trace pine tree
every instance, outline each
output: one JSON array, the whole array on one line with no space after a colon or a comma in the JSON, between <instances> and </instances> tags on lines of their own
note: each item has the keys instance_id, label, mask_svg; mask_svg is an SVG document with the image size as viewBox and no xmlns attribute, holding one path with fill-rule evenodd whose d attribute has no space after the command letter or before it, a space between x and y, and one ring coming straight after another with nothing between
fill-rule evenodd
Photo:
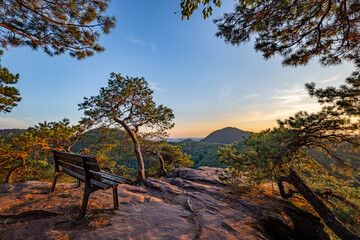
<instances>
[{"instance_id":1,"label":"pine tree","mask_svg":"<svg viewBox=\"0 0 360 240\"><path fill-rule=\"evenodd\" d=\"M124 128L130 137L134 145L134 150L138 163L137 172L138 170L137 183L143 183L145 179L145 169L138 136L142 127L156 130L146 132L144 137L161 137L166 135L166 130L171 129L174 125L172 122L174 116L171 109L161 105L157 106L153 99L153 92L148 86L147 81L143 78L122 77L121 74L111 73L108 83L108 87L100 89L100 94L89 98L85 97L83 103L79 104L79 109L83 110L89 121L90 125L101 123L108 125L116 124Z\"/></svg>"},{"instance_id":2,"label":"pine tree","mask_svg":"<svg viewBox=\"0 0 360 240\"><path fill-rule=\"evenodd\" d=\"M360 123L358 119L360 115L359 96L360 77L359 77L360 63L358 69L347 80L346 84L338 88L330 87L323 89L317 89L314 83L306 85L310 95L317 97L319 102L324 105L321 111L314 113L309 113L302 111L284 120L278 120L278 127L253 134L243 142L248 148L238 152L233 147L228 146L219 150L221 161L229 165L228 177L223 178L232 184L238 184L241 177L245 176L251 182L260 183L267 180L277 181L281 196L286 199L293 197L295 193L301 194L321 217L326 225L341 239L360 239L360 237L343 225L321 199L331 199L342 202L351 207L351 211L358 214L360 207L353 203L350 198L360 202L359 193L355 188L358 184L359 170L354 169L351 165L336 152L337 148L348 144L354 152L360 148L360 139L359 135ZM319 161L319 157L311 154L311 149L318 149L336 161L337 165L328 164L324 165ZM290 184L296 189L286 192L283 182Z\"/></svg>"},{"instance_id":3,"label":"pine tree","mask_svg":"<svg viewBox=\"0 0 360 240\"><path fill-rule=\"evenodd\" d=\"M359 58L360 50L360 34L358 25L360 14L360 3L356 0L344 1L346 0L335 1L329 0L317 1L313 0L289 1L266 0L262 1L236 0L236 5L234 11L226 14L222 17L214 21L218 28L217 36L224 38L225 42L234 45L238 45L245 42L254 41L256 50L262 52L265 58L269 58L277 54L283 56L283 65L290 65L294 66L307 64L309 60L315 57L320 57L320 61L322 65L338 64L345 60L351 60ZM201 4L203 7L203 14L205 18L212 14L212 6L221 7L221 1L217 0L210 1L188 0L182 0L181 5L183 17L189 17Z\"/></svg>"},{"instance_id":4,"label":"pine tree","mask_svg":"<svg viewBox=\"0 0 360 240\"><path fill-rule=\"evenodd\" d=\"M103 34L108 34L111 28L115 27L115 18L103 14L108 6L109 0L101 0L97 1L87 0L76 0L72 1L62 0L55 1L39 0L2 0L0 3L0 43L2 48L22 46L29 46L34 49L41 49L51 56L60 54L67 52L72 56L81 59L92 55L96 52L100 52L105 49L98 43L100 34L99 29Z\"/></svg>"},{"instance_id":5,"label":"pine tree","mask_svg":"<svg viewBox=\"0 0 360 240\"><path fill-rule=\"evenodd\" d=\"M27 129L25 133L7 135L0 138L0 183L10 184L13 180L13 179L22 180L30 179L39 175L46 174L45 169L49 170L53 170L46 157L40 158L50 153L49 149L55 149L68 152L71 152L71 148L81 137L82 131L85 129L80 125L70 125L69 119L65 119L58 122L45 122ZM37 171L40 168L44 169Z\"/></svg>"},{"instance_id":6,"label":"pine tree","mask_svg":"<svg viewBox=\"0 0 360 240\"><path fill-rule=\"evenodd\" d=\"M104 15L110 0L101 0L97 1L89 0L76 0L72 1L62 0L53 1L43 0L0 0L0 48L5 49L9 47L28 46L35 50L40 49L50 56L59 55L67 52L70 56L82 59L91 56L95 53L104 51L104 47L99 44L100 31L104 34L108 34L111 28L115 27L115 18L110 16ZM0 68L0 112L10 112L17 104L21 99L18 89L9 86L6 84L15 84L20 76L9 73L6 68ZM0 50L0 56L4 52Z\"/></svg>"},{"instance_id":7,"label":"pine tree","mask_svg":"<svg viewBox=\"0 0 360 240\"><path fill-rule=\"evenodd\" d=\"M19 78L19 74L15 74L10 73L8 69L3 67L0 64L0 112L4 112L6 113L11 111L13 107L17 107L17 101L18 103L21 99L18 89L10 85L16 84ZM3 53L2 49L1 51L0 49L0 58Z\"/></svg>"}]
</instances>

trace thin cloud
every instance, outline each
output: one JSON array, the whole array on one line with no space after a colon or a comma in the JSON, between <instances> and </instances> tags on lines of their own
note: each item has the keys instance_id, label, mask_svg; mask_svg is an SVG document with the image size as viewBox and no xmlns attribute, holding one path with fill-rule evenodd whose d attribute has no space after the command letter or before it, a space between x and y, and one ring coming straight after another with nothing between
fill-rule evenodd
<instances>
[{"instance_id":1,"label":"thin cloud","mask_svg":"<svg viewBox=\"0 0 360 240\"><path fill-rule=\"evenodd\" d=\"M287 89L281 89L276 91L274 95L269 97L264 101L259 104L258 103L244 107L240 109L234 110L231 112L222 113L223 119L231 119L240 123L258 123L273 122L273 125L277 119L284 119L289 117L300 111L304 111L313 112L320 110L321 106L313 99L310 98L306 90L302 87L296 85L291 88ZM255 93L254 95L248 95L252 96L256 97Z\"/></svg>"},{"instance_id":2,"label":"thin cloud","mask_svg":"<svg viewBox=\"0 0 360 240\"><path fill-rule=\"evenodd\" d=\"M150 89L161 92L167 92L167 90L162 88L158 87L158 84L154 82L148 81Z\"/></svg>"},{"instance_id":3,"label":"thin cloud","mask_svg":"<svg viewBox=\"0 0 360 240\"><path fill-rule=\"evenodd\" d=\"M313 112L320 110L320 105L312 103L302 103L294 105L289 105L285 107L283 106L274 105L270 102L266 105L254 105L241 110L236 114L233 112L229 112L222 115L226 119L237 119L243 122L263 122L269 120L284 119L289 117L300 111L304 111Z\"/></svg>"},{"instance_id":4,"label":"thin cloud","mask_svg":"<svg viewBox=\"0 0 360 240\"><path fill-rule=\"evenodd\" d=\"M30 121L34 121L35 119L31 117L25 117L26 120Z\"/></svg>"},{"instance_id":5,"label":"thin cloud","mask_svg":"<svg viewBox=\"0 0 360 240\"><path fill-rule=\"evenodd\" d=\"M22 121L18 119L10 118L0 118L0 127L1 129L8 128L27 128L29 127L29 123Z\"/></svg>"},{"instance_id":6,"label":"thin cloud","mask_svg":"<svg viewBox=\"0 0 360 240\"><path fill-rule=\"evenodd\" d=\"M338 75L337 75L333 77L320 81L321 83L325 83L335 81L342 77L342 75L340 74Z\"/></svg>"},{"instance_id":7,"label":"thin cloud","mask_svg":"<svg viewBox=\"0 0 360 240\"><path fill-rule=\"evenodd\" d=\"M232 87L230 86L222 86L224 87L220 88L218 96L218 99L225 103L227 105L232 105L235 101L233 94Z\"/></svg>"},{"instance_id":8,"label":"thin cloud","mask_svg":"<svg viewBox=\"0 0 360 240\"><path fill-rule=\"evenodd\" d=\"M286 89L278 90L277 89L276 94L269 98L269 100L275 101L275 104L280 105L296 104L297 103L302 102L308 98L309 98L307 91L302 87L296 86L291 89Z\"/></svg>"},{"instance_id":9,"label":"thin cloud","mask_svg":"<svg viewBox=\"0 0 360 240\"><path fill-rule=\"evenodd\" d=\"M121 36L125 41L129 41L135 44L137 44L143 47L143 48L147 48L153 50L151 51L156 51L156 46L152 43L148 43L144 41L141 39L137 38L133 36Z\"/></svg>"},{"instance_id":10,"label":"thin cloud","mask_svg":"<svg viewBox=\"0 0 360 240\"><path fill-rule=\"evenodd\" d=\"M246 99L255 98L261 96L258 94L250 94L242 96L242 99Z\"/></svg>"}]
</instances>

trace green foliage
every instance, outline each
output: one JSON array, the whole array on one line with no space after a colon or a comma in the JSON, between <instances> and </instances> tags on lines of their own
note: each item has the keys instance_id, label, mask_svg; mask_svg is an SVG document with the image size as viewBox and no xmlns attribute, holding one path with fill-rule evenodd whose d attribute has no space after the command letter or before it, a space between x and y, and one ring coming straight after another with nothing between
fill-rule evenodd
<instances>
[{"instance_id":1,"label":"green foliage","mask_svg":"<svg viewBox=\"0 0 360 240\"><path fill-rule=\"evenodd\" d=\"M193 168L197 168L201 166L206 166L224 168L228 165L221 163L217 152L220 146L224 148L225 144L214 143L199 141L186 141L188 142L172 143L169 144L176 146L181 146L181 151L191 156L190 160L194 162ZM245 144L241 143L237 144L236 147L239 150L243 148Z\"/></svg>"},{"instance_id":2,"label":"green foliage","mask_svg":"<svg viewBox=\"0 0 360 240\"><path fill-rule=\"evenodd\" d=\"M108 83L108 87L100 89L100 95L88 98L84 97L84 102L79 105L79 110L85 110L84 114L91 119L91 124L104 122L107 126L116 123L124 127L120 122L122 122L132 129L136 134L141 126L157 130L150 136L164 136L165 131L173 127L174 125L171 121L173 120L174 116L171 109L162 105L156 106L156 104L153 100L153 91L149 89L147 81L143 78L139 78L123 77L119 74L111 73Z\"/></svg>"},{"instance_id":3,"label":"green foliage","mask_svg":"<svg viewBox=\"0 0 360 240\"><path fill-rule=\"evenodd\" d=\"M78 141L81 133L81 127L78 125L70 125L68 118L59 122L41 123L37 126L31 127L25 133L5 135L0 138L0 183L10 183L13 181L19 181L33 179L49 179L45 176L50 176L49 170L51 167L48 161L49 152L45 150L56 149L65 151L69 151L75 142Z\"/></svg>"},{"instance_id":4,"label":"green foliage","mask_svg":"<svg viewBox=\"0 0 360 240\"><path fill-rule=\"evenodd\" d=\"M56 1L38 0L29 0L25 1L11 0L0 0L0 48L7 49L8 47L29 46L34 50L41 49L50 56L58 55L68 52L70 56L75 57L80 60L93 55L96 52L101 52L105 50L99 43L100 29L103 34L108 34L111 28L115 27L115 18L104 14L108 6L109 0L101 0L97 1L87 0L78 0L72 1L60 0ZM16 84L19 78L18 74L11 74L7 68L0 67L0 112L10 112L17 104L21 99L18 89L9 85ZM4 53L0 50L0 56Z\"/></svg>"},{"instance_id":5,"label":"green foliage","mask_svg":"<svg viewBox=\"0 0 360 240\"><path fill-rule=\"evenodd\" d=\"M15 135L20 134L26 132L26 129L0 129L0 136L5 136L11 134Z\"/></svg>"},{"instance_id":6,"label":"green foliage","mask_svg":"<svg viewBox=\"0 0 360 240\"><path fill-rule=\"evenodd\" d=\"M341 148L350 151L357 151L360 141L358 133L359 125L356 119L352 119L353 111L348 112L341 101L328 102L319 112L315 113L300 112L289 118L278 122L278 127L260 132L251 134L244 142L247 148L237 152L231 145L219 149L220 160L229 166L227 173L221 177L230 183L235 185L241 183L244 178L251 182L258 184L268 180L279 182L282 178L290 176L293 171L304 180L318 196L322 198L344 223L355 232L359 233L358 218L360 211L359 185L360 169L356 169L356 160L353 165L349 164L344 154L339 154L336 150ZM314 97L328 90L313 89ZM325 161L316 150L323 152L328 157ZM349 100L356 98L359 93L348 96Z\"/></svg>"},{"instance_id":7,"label":"green foliage","mask_svg":"<svg viewBox=\"0 0 360 240\"><path fill-rule=\"evenodd\" d=\"M238 186L243 184L244 180L258 184L271 180L276 181L283 176L289 175L290 170L296 171L314 192L318 194L329 206L340 220L354 231L360 232L358 227L360 203L359 192L358 188L360 175L359 170L354 169L347 161L342 159L334 150L336 144L341 144L342 138L352 141L355 136L348 136L341 134L335 137L333 132L327 132L327 129L320 130L315 126L329 121L325 120L319 121L324 115L309 115L299 114L291 119L287 119L288 124L281 125L285 122L280 122L280 126L271 130L270 129L257 133L253 133L245 142L248 148L238 151L230 145L219 149L219 153L221 161L229 166L226 174L221 177L232 185ZM313 121L310 121L310 117L314 117ZM322 153L326 156L319 157ZM316 149L323 150L320 153ZM330 165L329 161L335 163ZM328 156L332 156L331 161Z\"/></svg>"},{"instance_id":8,"label":"green foliage","mask_svg":"<svg viewBox=\"0 0 360 240\"><path fill-rule=\"evenodd\" d=\"M122 130L114 128L98 128L86 132L81 140L75 144L73 148L75 152L80 152L92 155L96 157L101 168L109 168L114 172L132 179L136 178L136 172L137 162L136 156L133 150L133 143L129 139L128 135ZM144 158L146 176L151 177L157 177L161 176L160 157L164 160L165 168L168 172L169 171L176 167L189 167L194 163L190 160L190 156L181 152L181 146L175 146L169 145L165 140L155 141L144 139L140 137L141 151Z\"/></svg>"},{"instance_id":9,"label":"green foliage","mask_svg":"<svg viewBox=\"0 0 360 240\"><path fill-rule=\"evenodd\" d=\"M95 156L98 161L100 168L106 168L115 169L117 162L125 157L130 146L128 142L127 136L125 132L115 128L110 128L100 127L88 131L83 135L82 139L75 144L73 148L74 152L79 152L90 155Z\"/></svg>"},{"instance_id":10,"label":"green foliage","mask_svg":"<svg viewBox=\"0 0 360 240\"><path fill-rule=\"evenodd\" d=\"M115 26L115 18L104 15L110 1L106 0L93 1L91 0L81 0L69 1L61 0L57 1L35 0L20 1L14 0L0 0L1 18L0 25L1 29L0 36L0 43L2 48L7 48L9 45L13 47L22 46L29 46L34 49L40 48L49 55L59 55L67 51L72 56L81 59L92 55L96 52L100 52L105 49L98 44L100 34L99 30L105 34L109 33L110 29Z\"/></svg>"},{"instance_id":11,"label":"green foliage","mask_svg":"<svg viewBox=\"0 0 360 240\"><path fill-rule=\"evenodd\" d=\"M200 3L200 5L202 4L203 5L203 9L202 11L204 18L205 19L212 15L213 7L212 9L212 4L217 7L221 7L222 1L220 0L181 0L181 4L180 5L182 9L181 14L182 14L182 18L183 20L186 16L187 20L199 6Z\"/></svg>"},{"instance_id":12,"label":"green foliage","mask_svg":"<svg viewBox=\"0 0 360 240\"><path fill-rule=\"evenodd\" d=\"M171 145L164 140L158 141L154 141L141 139L141 143L142 147L142 152L144 159L146 170L146 175L149 177L161 177L165 175L169 171L175 168L191 167L195 163L190 160L190 156L185 153L182 153L181 148L183 146L175 146ZM161 167L163 163L163 168Z\"/></svg>"},{"instance_id":13,"label":"green foliage","mask_svg":"<svg viewBox=\"0 0 360 240\"><path fill-rule=\"evenodd\" d=\"M118 124L126 130L134 145L134 151L136 155L138 164L137 168L138 172L137 182L140 184L145 181L145 168L139 141L137 136L141 127L147 128L146 132L141 133L143 138L162 138L167 135L166 131L174 126L172 122L174 116L171 109L161 105L157 106L153 99L153 92L148 86L147 81L143 78L139 78L123 77L119 74L111 73L108 83L108 87L100 89L100 95L89 98L84 97L84 102L78 105L80 110L84 110L85 115L88 117L87 122L89 126L100 123L109 126L113 124Z\"/></svg>"},{"instance_id":14,"label":"green foliage","mask_svg":"<svg viewBox=\"0 0 360 240\"><path fill-rule=\"evenodd\" d=\"M191 141L184 143L170 143L173 145L182 147L182 151L187 154L191 156L190 160L194 162L193 168L197 168L201 166L223 167L226 165L219 163L219 158L216 153L219 146L223 146L223 144L214 143Z\"/></svg>"},{"instance_id":15,"label":"green foliage","mask_svg":"<svg viewBox=\"0 0 360 240\"><path fill-rule=\"evenodd\" d=\"M360 108L359 104L360 96L360 58L355 61L356 65L356 69L351 76L347 78L344 84L337 88L333 87L328 87L324 89L316 89L316 83L310 83L306 84L306 87L309 92L310 96L316 97L321 104L329 104L335 107L338 111L350 116L360 116Z\"/></svg>"},{"instance_id":16,"label":"green foliage","mask_svg":"<svg viewBox=\"0 0 360 240\"><path fill-rule=\"evenodd\" d=\"M348 1L333 1L329 0L321 1L310 0L294 1L286 1L266 0L264 1L236 0L236 6L232 13L225 14L222 18L215 20L219 30L216 36L224 38L225 42L235 45L254 40L256 50L262 52L265 58L269 58L277 54L283 56L283 65L306 65L313 57L320 57L320 63L324 65L339 64L343 60L353 60L359 57L359 27L357 23L360 9L358 1L354 0ZM181 0L182 16L188 18L202 3L204 18L208 17L212 11L211 5L221 7L221 1Z\"/></svg>"},{"instance_id":17,"label":"green foliage","mask_svg":"<svg viewBox=\"0 0 360 240\"><path fill-rule=\"evenodd\" d=\"M320 1L309 0L301 1L280 1L269 0L265 1L257 1L250 7L247 1L239 1L235 8L234 12L226 14L222 18L215 21L218 26L219 31L216 35L224 38L226 42L235 45L249 41L252 35L255 37L255 49L262 52L266 59L278 54L284 57L283 65L306 65L310 59L317 56L321 56L320 61L323 65L336 64L341 63L342 59L348 60L352 60L359 57L359 28L357 24L359 11L359 4L356 0L348 1L330 1L332 0Z\"/></svg>"},{"instance_id":18,"label":"green foliage","mask_svg":"<svg viewBox=\"0 0 360 240\"><path fill-rule=\"evenodd\" d=\"M19 78L19 74L15 74L10 73L8 69L4 68L0 65L0 112L4 112L6 113L11 111L13 107L16 107L18 102L22 99L21 98L19 92L16 88L11 86L11 85L16 84ZM0 52L0 58L3 54L3 52L1 49Z\"/></svg>"},{"instance_id":19,"label":"green foliage","mask_svg":"<svg viewBox=\"0 0 360 240\"><path fill-rule=\"evenodd\" d=\"M169 171L175 168L179 168L190 167L194 164L194 162L190 160L190 155L186 154L187 153L182 153L182 146L174 146L167 143L160 149L160 153L164 160L166 169Z\"/></svg>"},{"instance_id":20,"label":"green foliage","mask_svg":"<svg viewBox=\"0 0 360 240\"><path fill-rule=\"evenodd\" d=\"M231 145L219 150L221 161L229 165L229 170L223 178L233 184L239 184L244 176L248 181L259 183L270 180L277 181L282 197L292 197L291 191L287 194L281 191L281 182L298 183L291 179L295 172L307 185L311 187L311 191L321 198L341 221L356 233L360 233L359 225L360 207L360 196L359 192L360 180L359 157L357 153L360 146L360 138L359 134L360 124L359 119L360 111L359 98L360 94L359 87L360 82L359 73L360 65L358 61L357 70L347 79L345 84L337 88L333 87L322 89L317 89L314 83L306 85L310 95L317 97L319 103L324 104L322 110L316 113L300 112L289 118L278 122L278 127L250 135L245 141L247 148L241 151L235 151ZM314 209L320 214L321 210L313 205ZM352 162L348 161L351 156Z\"/></svg>"}]
</instances>

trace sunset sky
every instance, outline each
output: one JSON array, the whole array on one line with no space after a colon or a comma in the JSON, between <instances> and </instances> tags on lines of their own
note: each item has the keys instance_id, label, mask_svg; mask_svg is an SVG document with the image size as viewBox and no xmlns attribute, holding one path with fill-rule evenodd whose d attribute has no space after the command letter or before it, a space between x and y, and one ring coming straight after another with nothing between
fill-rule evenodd
<instances>
[{"instance_id":1,"label":"sunset sky","mask_svg":"<svg viewBox=\"0 0 360 240\"><path fill-rule=\"evenodd\" d=\"M20 91L23 99L10 114L0 113L0 128L26 128L45 121L58 121L67 117L74 125L83 116L83 112L79 111L77 104L82 102L83 98L97 95L101 86L105 87L111 71L134 77L144 77L154 91L155 101L173 109L175 116L175 127L171 132L171 137L203 137L215 130L229 126L251 131L259 131L276 125L276 119L283 119L300 110L315 111L320 107L314 99L310 98L304 89L304 84L313 81L320 86L340 85L355 67L349 64L325 68L320 66L316 59L306 66L295 68L289 67L283 68L279 56L266 61L260 53L255 51L251 42L238 47L225 44L223 39L214 37L217 29L212 20L233 9L234 1L227 1L221 9L215 9L211 19L204 20L200 11L196 12L189 21L181 21L180 1L158 0L119 0L111 3L108 13L117 17L117 26L110 34L101 36L101 43L107 51L81 61L72 58L66 54L55 57L50 57L41 51L33 51L27 47L11 48L2 55L1 64L12 72L21 74L17 87Z\"/></svg>"}]
</instances>

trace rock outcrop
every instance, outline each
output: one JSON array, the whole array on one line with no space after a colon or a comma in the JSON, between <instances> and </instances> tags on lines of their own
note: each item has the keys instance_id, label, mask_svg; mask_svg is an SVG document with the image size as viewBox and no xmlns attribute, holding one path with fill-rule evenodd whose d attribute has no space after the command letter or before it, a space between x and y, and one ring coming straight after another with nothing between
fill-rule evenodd
<instances>
[{"instance_id":1,"label":"rock outcrop","mask_svg":"<svg viewBox=\"0 0 360 240\"><path fill-rule=\"evenodd\" d=\"M327 234L323 232L323 226L318 218L307 212L301 210L286 202L275 198L266 200L268 204L249 197L234 197L228 188L217 177L219 169L204 167L197 169L176 169L170 172L166 178L160 179L149 179L145 188L126 185L122 185L118 187L119 203L119 210L112 210L112 191L95 191L90 198L86 218L80 223L76 222L84 188L75 188L75 184L66 183L58 184L54 194L48 194L50 183L32 181L0 186L0 239L212 239L329 239Z\"/></svg>"}]
</instances>

